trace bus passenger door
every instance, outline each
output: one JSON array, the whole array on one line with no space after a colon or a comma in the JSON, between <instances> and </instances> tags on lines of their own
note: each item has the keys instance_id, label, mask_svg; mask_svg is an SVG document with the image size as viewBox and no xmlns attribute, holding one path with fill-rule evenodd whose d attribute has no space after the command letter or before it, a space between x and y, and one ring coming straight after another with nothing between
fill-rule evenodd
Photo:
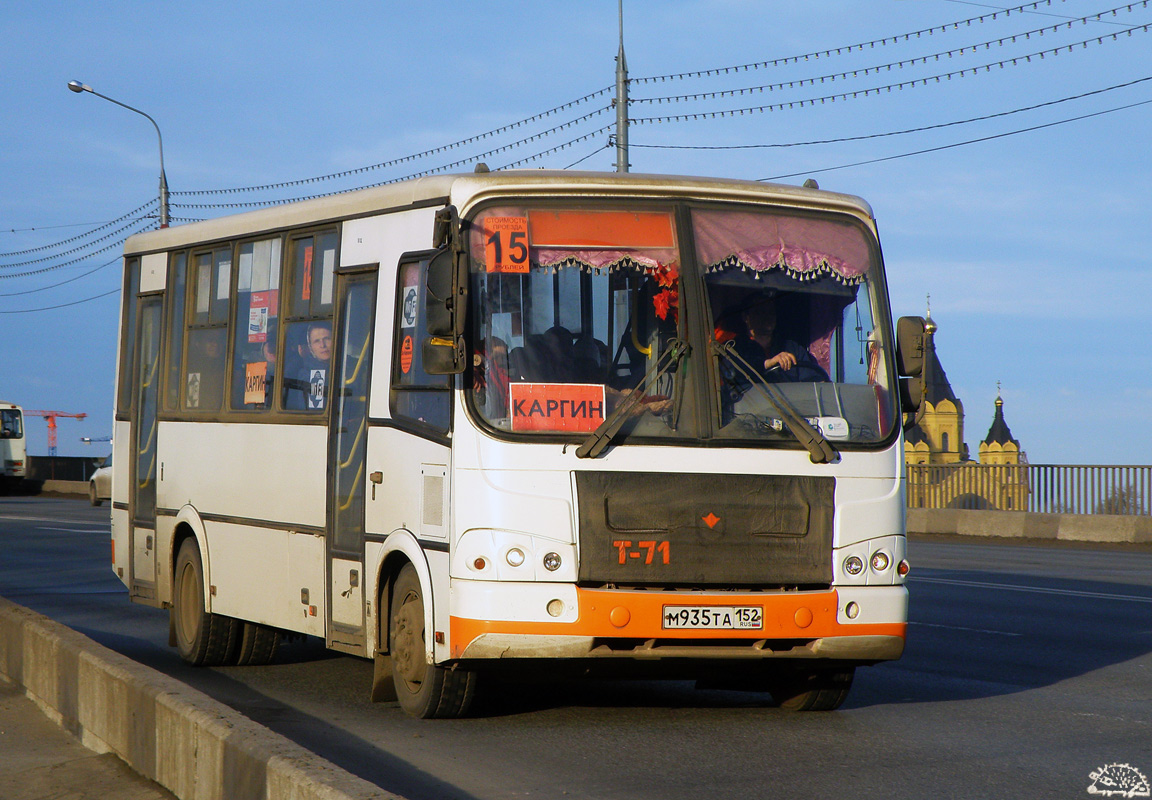
<instances>
[{"instance_id":1,"label":"bus passenger door","mask_svg":"<svg viewBox=\"0 0 1152 800\"><path fill-rule=\"evenodd\" d=\"M339 275L337 324L331 397L332 409L329 441L328 540L327 552L329 568L326 639L331 649L366 654L364 576L365 497L368 406L377 273L373 271Z\"/></svg>"},{"instance_id":2,"label":"bus passenger door","mask_svg":"<svg viewBox=\"0 0 1152 800\"><path fill-rule=\"evenodd\" d=\"M157 473L157 409L159 398L159 369L160 329L162 297L150 296L139 299L135 370L136 382L132 437L135 459L131 467L131 595L155 600L156 565L155 548Z\"/></svg>"}]
</instances>

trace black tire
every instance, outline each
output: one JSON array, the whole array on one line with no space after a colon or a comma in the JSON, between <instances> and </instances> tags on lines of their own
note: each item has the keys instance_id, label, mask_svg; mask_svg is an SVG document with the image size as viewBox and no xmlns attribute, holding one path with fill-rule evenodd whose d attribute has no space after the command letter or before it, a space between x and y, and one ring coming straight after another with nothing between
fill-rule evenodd
<instances>
[{"instance_id":1,"label":"black tire","mask_svg":"<svg viewBox=\"0 0 1152 800\"><path fill-rule=\"evenodd\" d=\"M269 664L274 658L280 642L280 634L278 630L256 623L244 622L240 623L239 650L234 663L239 666L261 666Z\"/></svg>"},{"instance_id":2,"label":"black tire","mask_svg":"<svg viewBox=\"0 0 1152 800\"><path fill-rule=\"evenodd\" d=\"M103 501L97 495L97 489L94 481L91 481L89 485L89 501L92 506L101 506Z\"/></svg>"},{"instance_id":3,"label":"black tire","mask_svg":"<svg viewBox=\"0 0 1152 800\"><path fill-rule=\"evenodd\" d=\"M390 611L389 646L393 669L393 680L400 705L407 714L419 718L454 718L466 713L475 694L476 674L471 671L439 667L426 661L426 638L422 591L417 573L411 564L406 564L400 572L393 587Z\"/></svg>"},{"instance_id":4,"label":"black tire","mask_svg":"<svg viewBox=\"0 0 1152 800\"><path fill-rule=\"evenodd\" d=\"M773 698L781 709L792 712L811 711L831 711L840 707L848 696L855 672L855 667L844 667L830 670L799 670L779 676L772 681L770 690Z\"/></svg>"},{"instance_id":5,"label":"black tire","mask_svg":"<svg viewBox=\"0 0 1152 800\"><path fill-rule=\"evenodd\" d=\"M184 541L178 552L173 580L173 605L171 611L177 649L182 659L193 666L217 666L226 663L234 652L238 622L231 618L209 613L204 610L204 571L196 540L189 538Z\"/></svg>"}]
</instances>

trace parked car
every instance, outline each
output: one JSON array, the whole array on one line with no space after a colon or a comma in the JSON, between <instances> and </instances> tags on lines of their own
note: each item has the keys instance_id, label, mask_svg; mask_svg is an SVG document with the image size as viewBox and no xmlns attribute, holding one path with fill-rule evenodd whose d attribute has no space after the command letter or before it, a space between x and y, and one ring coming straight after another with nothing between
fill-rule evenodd
<instances>
[{"instance_id":1,"label":"parked car","mask_svg":"<svg viewBox=\"0 0 1152 800\"><path fill-rule=\"evenodd\" d=\"M104 500L111 500L112 455L108 455L104 460L101 465L92 475L89 482L89 495L90 503L94 506L100 506Z\"/></svg>"}]
</instances>

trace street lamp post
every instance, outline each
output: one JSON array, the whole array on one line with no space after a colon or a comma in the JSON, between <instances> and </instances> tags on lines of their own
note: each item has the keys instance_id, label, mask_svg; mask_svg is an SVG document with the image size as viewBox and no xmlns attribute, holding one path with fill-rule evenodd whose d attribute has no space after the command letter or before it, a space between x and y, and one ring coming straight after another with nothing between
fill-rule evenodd
<instances>
[{"instance_id":1,"label":"street lamp post","mask_svg":"<svg viewBox=\"0 0 1152 800\"><path fill-rule=\"evenodd\" d=\"M148 119L154 127L158 136L160 159L160 176L159 180L160 200L159 219L161 228L167 228L169 224L169 196L164 167L162 136L158 124L151 116L140 110L95 91L90 86L74 80L68 83L68 88L75 93L87 92L141 115Z\"/></svg>"}]
</instances>

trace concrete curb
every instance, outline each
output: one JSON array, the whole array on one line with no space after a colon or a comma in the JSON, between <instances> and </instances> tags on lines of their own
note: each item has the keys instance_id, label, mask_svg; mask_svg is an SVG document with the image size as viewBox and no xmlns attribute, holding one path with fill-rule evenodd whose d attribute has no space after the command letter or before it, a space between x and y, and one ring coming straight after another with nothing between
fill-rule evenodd
<instances>
[{"instance_id":1,"label":"concrete curb","mask_svg":"<svg viewBox=\"0 0 1152 800\"><path fill-rule=\"evenodd\" d=\"M992 537L1125 544L1152 544L1152 517L1141 516L1052 514L1029 512L947 509L907 509L907 531L911 534L951 534L976 537Z\"/></svg>"},{"instance_id":2,"label":"concrete curb","mask_svg":"<svg viewBox=\"0 0 1152 800\"><path fill-rule=\"evenodd\" d=\"M57 723L97 753L112 752L139 773L164 787L182 800L368 800L372 798L398 798L356 777L177 680L127 658L46 617L0 598L0 671L21 688Z\"/></svg>"}]
</instances>

